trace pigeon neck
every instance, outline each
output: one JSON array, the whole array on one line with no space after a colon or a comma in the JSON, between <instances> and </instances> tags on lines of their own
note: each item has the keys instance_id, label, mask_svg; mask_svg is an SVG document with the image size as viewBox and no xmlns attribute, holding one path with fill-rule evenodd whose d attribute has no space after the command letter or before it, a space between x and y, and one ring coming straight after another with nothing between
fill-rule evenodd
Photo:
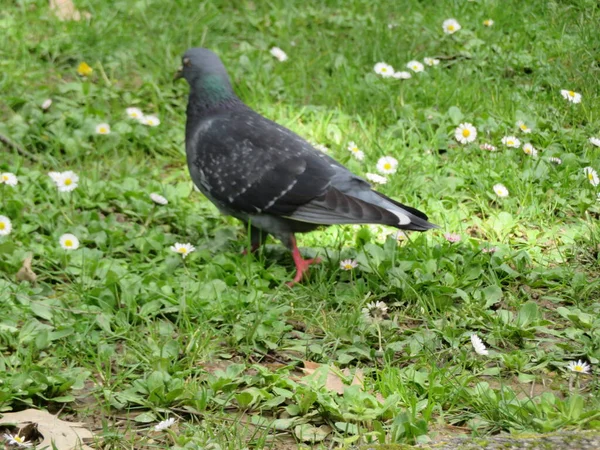
<instances>
[{"instance_id":1,"label":"pigeon neck","mask_svg":"<svg viewBox=\"0 0 600 450\"><path fill-rule=\"evenodd\" d=\"M190 92L188 107L188 116L200 116L209 111L232 104L239 102L239 100L233 91L228 79L224 79L217 75L208 75L198 82Z\"/></svg>"}]
</instances>

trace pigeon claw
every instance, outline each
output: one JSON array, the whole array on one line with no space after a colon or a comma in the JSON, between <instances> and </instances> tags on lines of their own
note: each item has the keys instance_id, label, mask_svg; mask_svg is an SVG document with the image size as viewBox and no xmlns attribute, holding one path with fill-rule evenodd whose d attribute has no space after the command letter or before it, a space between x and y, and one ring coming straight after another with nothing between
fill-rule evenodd
<instances>
[{"instance_id":1,"label":"pigeon claw","mask_svg":"<svg viewBox=\"0 0 600 450\"><path fill-rule=\"evenodd\" d=\"M304 259L301 255L294 239L292 242L293 247L292 250L292 256L297 270L295 276L293 280L286 284L291 287L295 284L301 281L305 273L307 273L310 265L320 263L322 259L318 258Z\"/></svg>"}]
</instances>

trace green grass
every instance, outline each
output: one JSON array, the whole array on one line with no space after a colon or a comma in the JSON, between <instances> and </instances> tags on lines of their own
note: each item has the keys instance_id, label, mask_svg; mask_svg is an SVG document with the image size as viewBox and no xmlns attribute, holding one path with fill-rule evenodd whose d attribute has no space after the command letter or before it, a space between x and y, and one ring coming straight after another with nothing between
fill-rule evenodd
<instances>
[{"instance_id":1,"label":"green grass","mask_svg":"<svg viewBox=\"0 0 600 450\"><path fill-rule=\"evenodd\" d=\"M0 132L39 157L35 163L3 147L0 170L20 177L16 188L0 184L0 214L12 220L13 232L0 240L0 411L44 408L88 425L105 448L290 448L313 435L316 426L326 438L318 445L330 449L366 442L404 443L425 442L450 434L486 435L504 431L544 432L600 426L597 366L600 356L599 192L582 173L586 165L600 170L600 150L587 140L600 134L598 5L596 1L519 2L515 1L377 2L359 0L295 3L282 0L245 2L80 1L76 6L93 14L90 22L57 22L42 0L14 0L0 11ZM274 240L255 256L239 254L248 243L243 227L194 191L185 165L184 132L187 85L171 81L185 49L203 45L220 53L240 97L257 111L331 150L330 154L361 176L374 171L379 156L394 155L401 164L381 191L425 212L442 230L412 235L400 245L376 228L331 227L298 238L305 255L321 254L323 261L300 286L286 287L294 269L290 255ZM364 372L363 387L353 385L340 396L318 380L321 369L306 383L299 368L305 360L350 370L340 377L349 385L356 370ZM379 78L372 70L382 60L401 70L409 60L437 56L442 63L404 81ZM70 194L60 194L46 173L67 170L78 173L81 185ZM360 310L372 301L386 302L388 317L377 325L366 322ZM147 127L127 118L125 108L133 105L160 117L160 127ZM514 135L540 150L537 159L499 143L504 135ZM463 146L455 142L453 129L464 121L477 127L477 141ZM30 252L38 282L15 281L15 275ZM184 260L168 249L175 242L192 242L198 249ZM591 364L592 375L574 376L566 365L579 358ZM81 240L81 248L67 253L57 239L69 231ZM476 332L491 350L487 357L475 354L469 341ZM443 35L441 23L454 16L463 28L452 36ZM168 416L179 420L169 431L153 432L151 427ZM560 96L561 88L580 92L584 101L572 105ZM345 147L353 140L366 154L364 162L355 161ZM268 53L272 45L285 49L290 59L281 64ZM350 273L339 269L339 260L354 257L360 265ZM76 68L84 60L95 70L87 80L78 76ZM168 206L155 206L147 196L155 191L168 197ZM109 122L113 133L101 137L93 131L98 123ZM504 183L511 195L498 199L491 186ZM526 136L514 125L523 119L533 130ZM460 233L460 243L446 242L444 232ZM494 154L478 148L485 141L499 147ZM46 113L39 106L49 97L54 103ZM561 157L561 166L548 161L550 156Z\"/></svg>"}]
</instances>

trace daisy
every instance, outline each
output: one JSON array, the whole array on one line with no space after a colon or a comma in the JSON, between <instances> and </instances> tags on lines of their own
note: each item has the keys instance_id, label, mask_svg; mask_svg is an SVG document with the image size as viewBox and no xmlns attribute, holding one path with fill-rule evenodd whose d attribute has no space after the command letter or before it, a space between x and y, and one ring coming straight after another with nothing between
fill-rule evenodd
<instances>
[{"instance_id":1,"label":"daisy","mask_svg":"<svg viewBox=\"0 0 600 450\"><path fill-rule=\"evenodd\" d=\"M524 153L533 157L537 157L538 153L537 149L534 148L531 143L527 143L523 145L523 149L522 147Z\"/></svg>"},{"instance_id":2,"label":"daisy","mask_svg":"<svg viewBox=\"0 0 600 450\"><path fill-rule=\"evenodd\" d=\"M81 62L78 66L77 71L79 75L86 77L90 75L93 71L93 69L85 62Z\"/></svg>"},{"instance_id":3,"label":"daisy","mask_svg":"<svg viewBox=\"0 0 600 450\"><path fill-rule=\"evenodd\" d=\"M585 362L581 360L576 361L578 362L571 361L568 365L568 369L574 372L578 373L582 373L586 374L590 373L591 367L590 365Z\"/></svg>"},{"instance_id":4,"label":"daisy","mask_svg":"<svg viewBox=\"0 0 600 450\"><path fill-rule=\"evenodd\" d=\"M560 92L563 97L564 98L570 102L575 103L580 103L582 99L582 97L580 93L575 92L571 90L561 90Z\"/></svg>"},{"instance_id":5,"label":"daisy","mask_svg":"<svg viewBox=\"0 0 600 450\"><path fill-rule=\"evenodd\" d=\"M195 247L189 243L175 243L174 245L169 248L174 252L181 254L184 259L189 253L195 251Z\"/></svg>"},{"instance_id":6,"label":"daisy","mask_svg":"<svg viewBox=\"0 0 600 450\"><path fill-rule=\"evenodd\" d=\"M379 62L374 66L374 70L376 74L380 75L385 78L391 77L394 75L394 71L393 67L389 65L384 62Z\"/></svg>"},{"instance_id":7,"label":"daisy","mask_svg":"<svg viewBox=\"0 0 600 450\"><path fill-rule=\"evenodd\" d=\"M414 60L409 62L406 65L406 67L410 69L416 73L423 72L424 70L424 65L418 61Z\"/></svg>"},{"instance_id":8,"label":"daisy","mask_svg":"<svg viewBox=\"0 0 600 450\"><path fill-rule=\"evenodd\" d=\"M517 125L522 132L526 134L531 133L531 128L530 128L522 121L517 121L516 125Z\"/></svg>"},{"instance_id":9,"label":"daisy","mask_svg":"<svg viewBox=\"0 0 600 450\"><path fill-rule=\"evenodd\" d=\"M477 130L472 124L468 123L462 123L456 128L455 133L455 138L458 142L462 144L466 144L472 142L476 139L477 135Z\"/></svg>"},{"instance_id":10,"label":"daisy","mask_svg":"<svg viewBox=\"0 0 600 450\"><path fill-rule=\"evenodd\" d=\"M599 183L600 185L600 180L597 173L593 168L588 166L583 169L583 170L589 181L592 186L598 186Z\"/></svg>"},{"instance_id":11,"label":"daisy","mask_svg":"<svg viewBox=\"0 0 600 450\"><path fill-rule=\"evenodd\" d=\"M79 179L78 175L72 171L61 172L60 176L56 182L59 192L68 192L72 191L77 188Z\"/></svg>"},{"instance_id":12,"label":"daisy","mask_svg":"<svg viewBox=\"0 0 600 450\"><path fill-rule=\"evenodd\" d=\"M140 121L144 118L144 115L140 108L133 107L129 107L127 108L126 109L126 113L128 117Z\"/></svg>"},{"instance_id":13,"label":"daisy","mask_svg":"<svg viewBox=\"0 0 600 450\"><path fill-rule=\"evenodd\" d=\"M384 319L387 314L388 308L386 304L380 301L368 303L361 311L363 316L367 322L379 322Z\"/></svg>"},{"instance_id":14,"label":"daisy","mask_svg":"<svg viewBox=\"0 0 600 450\"><path fill-rule=\"evenodd\" d=\"M398 164L398 161L393 157L389 156L385 156L380 158L377 163L377 169L380 173L385 174L392 174L396 172Z\"/></svg>"},{"instance_id":15,"label":"daisy","mask_svg":"<svg viewBox=\"0 0 600 450\"><path fill-rule=\"evenodd\" d=\"M12 230L12 224L9 218L5 216L1 215L0 216L0 236L4 236L10 234Z\"/></svg>"},{"instance_id":16,"label":"daisy","mask_svg":"<svg viewBox=\"0 0 600 450\"><path fill-rule=\"evenodd\" d=\"M502 184L498 183L493 186L493 190L497 196L503 198L508 196L509 192L507 188Z\"/></svg>"},{"instance_id":17,"label":"daisy","mask_svg":"<svg viewBox=\"0 0 600 450\"><path fill-rule=\"evenodd\" d=\"M270 51L271 55L273 56L281 62L285 62L288 58L287 54L281 49L277 47L273 47Z\"/></svg>"},{"instance_id":18,"label":"daisy","mask_svg":"<svg viewBox=\"0 0 600 450\"><path fill-rule=\"evenodd\" d=\"M404 242L408 240L408 236L407 235L404 231L400 230L396 231L398 232L393 233L395 238L398 242Z\"/></svg>"},{"instance_id":19,"label":"daisy","mask_svg":"<svg viewBox=\"0 0 600 450\"><path fill-rule=\"evenodd\" d=\"M440 61L440 60L435 58L429 57L425 57L424 60L425 65L430 66L434 66L439 65Z\"/></svg>"},{"instance_id":20,"label":"daisy","mask_svg":"<svg viewBox=\"0 0 600 450\"><path fill-rule=\"evenodd\" d=\"M175 423L175 419L173 418L169 418L165 420L160 422L156 425L154 427L154 431L162 431L169 428Z\"/></svg>"},{"instance_id":21,"label":"daisy","mask_svg":"<svg viewBox=\"0 0 600 450\"><path fill-rule=\"evenodd\" d=\"M168 204L168 200L163 196L157 193L153 193L149 194L150 199L157 204L161 205L165 205Z\"/></svg>"},{"instance_id":22,"label":"daisy","mask_svg":"<svg viewBox=\"0 0 600 450\"><path fill-rule=\"evenodd\" d=\"M314 148L324 153L328 153L329 152L329 148L322 144L315 143L311 143Z\"/></svg>"},{"instance_id":23,"label":"daisy","mask_svg":"<svg viewBox=\"0 0 600 450\"><path fill-rule=\"evenodd\" d=\"M448 34L452 34L460 30L461 26L455 19L451 18L444 21L442 25L444 33Z\"/></svg>"},{"instance_id":24,"label":"daisy","mask_svg":"<svg viewBox=\"0 0 600 450\"><path fill-rule=\"evenodd\" d=\"M492 152L494 152L498 149L496 147L491 144L487 143L485 143L480 145L480 149L485 150Z\"/></svg>"},{"instance_id":25,"label":"daisy","mask_svg":"<svg viewBox=\"0 0 600 450\"><path fill-rule=\"evenodd\" d=\"M95 129L96 133L102 135L107 135L111 133L110 125L106 123L100 123L102 124L98 124Z\"/></svg>"},{"instance_id":26,"label":"daisy","mask_svg":"<svg viewBox=\"0 0 600 450\"><path fill-rule=\"evenodd\" d=\"M400 72L396 72L393 74L393 78L398 79L409 79L413 76L409 73L411 72L403 71L398 71Z\"/></svg>"},{"instance_id":27,"label":"daisy","mask_svg":"<svg viewBox=\"0 0 600 450\"><path fill-rule=\"evenodd\" d=\"M49 172L48 175L56 184L58 184L61 177L61 172Z\"/></svg>"},{"instance_id":28,"label":"daisy","mask_svg":"<svg viewBox=\"0 0 600 450\"><path fill-rule=\"evenodd\" d=\"M444 237L448 242L453 243L459 242L461 240L461 236L459 234L453 233L446 233L445 232Z\"/></svg>"},{"instance_id":29,"label":"daisy","mask_svg":"<svg viewBox=\"0 0 600 450\"><path fill-rule=\"evenodd\" d=\"M76 250L79 246L79 241L77 237L72 234L68 233L62 235L59 239L59 243L62 248L66 250Z\"/></svg>"},{"instance_id":30,"label":"daisy","mask_svg":"<svg viewBox=\"0 0 600 450\"><path fill-rule=\"evenodd\" d=\"M519 148L521 144L520 140L517 138L513 136L504 136L501 141L505 146L515 148Z\"/></svg>"},{"instance_id":31,"label":"daisy","mask_svg":"<svg viewBox=\"0 0 600 450\"><path fill-rule=\"evenodd\" d=\"M386 184L388 180L387 179L387 178L377 174L371 173L366 173L366 178L370 181L376 184Z\"/></svg>"},{"instance_id":32,"label":"daisy","mask_svg":"<svg viewBox=\"0 0 600 450\"><path fill-rule=\"evenodd\" d=\"M5 173L0 174L0 184L5 184L12 187L16 186L18 184L18 180L16 176L12 173L7 172Z\"/></svg>"},{"instance_id":33,"label":"daisy","mask_svg":"<svg viewBox=\"0 0 600 450\"><path fill-rule=\"evenodd\" d=\"M141 123L153 127L160 125L160 121L158 117L151 115L147 115L149 116L144 116L142 120L141 118Z\"/></svg>"},{"instance_id":34,"label":"daisy","mask_svg":"<svg viewBox=\"0 0 600 450\"><path fill-rule=\"evenodd\" d=\"M33 444L30 442L26 442L25 438L17 434L13 435L6 433L4 434L3 435L4 439L4 443L10 446L15 446L19 448L27 448L32 447Z\"/></svg>"},{"instance_id":35,"label":"daisy","mask_svg":"<svg viewBox=\"0 0 600 450\"><path fill-rule=\"evenodd\" d=\"M558 165L562 164L562 159L558 157L550 157L548 160L553 163Z\"/></svg>"},{"instance_id":36,"label":"daisy","mask_svg":"<svg viewBox=\"0 0 600 450\"><path fill-rule=\"evenodd\" d=\"M473 348L477 354L482 355L488 355L489 353L482 341L476 334L472 334L471 337L471 341Z\"/></svg>"},{"instance_id":37,"label":"daisy","mask_svg":"<svg viewBox=\"0 0 600 450\"><path fill-rule=\"evenodd\" d=\"M50 99L46 99L41 105L41 109L44 110L48 110L52 104L52 99L48 98Z\"/></svg>"},{"instance_id":38,"label":"daisy","mask_svg":"<svg viewBox=\"0 0 600 450\"><path fill-rule=\"evenodd\" d=\"M358 265L357 261L352 259L351 259L348 259L340 261L340 267L342 270L349 271L357 267Z\"/></svg>"},{"instance_id":39,"label":"daisy","mask_svg":"<svg viewBox=\"0 0 600 450\"><path fill-rule=\"evenodd\" d=\"M352 141L348 144L348 150L352 153L355 158L361 161L364 159L364 152L360 150L359 149L357 145Z\"/></svg>"},{"instance_id":40,"label":"daisy","mask_svg":"<svg viewBox=\"0 0 600 450\"><path fill-rule=\"evenodd\" d=\"M598 147L600 147L600 138L592 137L590 137L589 140L590 143Z\"/></svg>"},{"instance_id":41,"label":"daisy","mask_svg":"<svg viewBox=\"0 0 600 450\"><path fill-rule=\"evenodd\" d=\"M497 252L498 248L496 247L485 247L481 249L482 253L487 253L492 254L496 252Z\"/></svg>"},{"instance_id":42,"label":"daisy","mask_svg":"<svg viewBox=\"0 0 600 450\"><path fill-rule=\"evenodd\" d=\"M489 27L493 26L494 22L492 19L488 19L484 20L483 24L488 27Z\"/></svg>"}]
</instances>

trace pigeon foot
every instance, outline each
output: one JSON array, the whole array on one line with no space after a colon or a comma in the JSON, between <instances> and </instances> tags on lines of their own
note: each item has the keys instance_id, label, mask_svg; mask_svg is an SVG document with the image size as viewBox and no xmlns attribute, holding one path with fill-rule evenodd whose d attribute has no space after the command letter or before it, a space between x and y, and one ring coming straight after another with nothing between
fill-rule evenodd
<instances>
[{"instance_id":1,"label":"pigeon foot","mask_svg":"<svg viewBox=\"0 0 600 450\"><path fill-rule=\"evenodd\" d=\"M294 238L292 238L292 256L297 269L296 274L293 280L286 284L290 287L297 283L301 281L305 273L307 273L310 265L320 263L322 259L318 258L304 259L301 255L297 246Z\"/></svg>"}]
</instances>

